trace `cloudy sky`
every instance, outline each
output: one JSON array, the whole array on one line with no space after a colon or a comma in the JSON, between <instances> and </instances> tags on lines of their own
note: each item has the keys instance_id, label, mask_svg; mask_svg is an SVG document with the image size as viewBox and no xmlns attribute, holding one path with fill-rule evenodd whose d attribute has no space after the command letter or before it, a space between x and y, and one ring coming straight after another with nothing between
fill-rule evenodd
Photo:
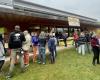
<instances>
[{"instance_id":1,"label":"cloudy sky","mask_svg":"<svg viewBox=\"0 0 100 80\"><path fill-rule=\"evenodd\" d=\"M55 8L60 10L64 10L65 11L74 13L85 16L97 19L100 21L100 7L99 9L100 5L100 0L25 0L28 1L33 2L39 4L50 7Z\"/></svg>"}]
</instances>

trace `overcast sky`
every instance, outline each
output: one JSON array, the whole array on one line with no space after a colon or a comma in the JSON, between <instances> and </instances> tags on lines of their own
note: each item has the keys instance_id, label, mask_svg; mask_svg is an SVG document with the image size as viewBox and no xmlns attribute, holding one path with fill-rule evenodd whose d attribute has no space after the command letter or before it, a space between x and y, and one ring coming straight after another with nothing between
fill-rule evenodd
<instances>
[{"instance_id":1,"label":"overcast sky","mask_svg":"<svg viewBox=\"0 0 100 80\"><path fill-rule=\"evenodd\" d=\"M100 7L99 9L100 5L100 0L25 0L28 1L33 2L39 4L50 7L55 8L60 10L64 10L65 11L74 13L85 16L97 19L100 21Z\"/></svg>"}]
</instances>

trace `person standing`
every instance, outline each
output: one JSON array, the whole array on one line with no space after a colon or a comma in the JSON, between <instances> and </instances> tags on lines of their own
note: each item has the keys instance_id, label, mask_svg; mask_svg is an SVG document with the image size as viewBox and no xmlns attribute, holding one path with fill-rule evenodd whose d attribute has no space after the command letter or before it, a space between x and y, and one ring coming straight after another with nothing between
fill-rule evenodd
<instances>
[{"instance_id":1,"label":"person standing","mask_svg":"<svg viewBox=\"0 0 100 80\"><path fill-rule=\"evenodd\" d=\"M65 46L66 48L67 46L67 42L68 34L67 33L63 33L63 39Z\"/></svg>"},{"instance_id":2,"label":"person standing","mask_svg":"<svg viewBox=\"0 0 100 80\"><path fill-rule=\"evenodd\" d=\"M15 28L15 30L14 31L10 33L9 40L9 41L8 45L11 50L11 59L9 72L7 76L8 78L12 77L12 73L14 69L14 63L16 58L16 54L19 55L20 62L21 66L21 71L23 72L24 70L24 66L23 53L21 52L22 48L22 43L26 40L24 35L22 31L21 33L20 26L16 25Z\"/></svg>"},{"instance_id":3,"label":"person standing","mask_svg":"<svg viewBox=\"0 0 100 80\"><path fill-rule=\"evenodd\" d=\"M37 33L32 33L32 40L33 52L33 63L36 62L37 56L38 47L38 43L39 39L38 38Z\"/></svg>"},{"instance_id":4,"label":"person standing","mask_svg":"<svg viewBox=\"0 0 100 80\"><path fill-rule=\"evenodd\" d=\"M57 48L56 50L57 44L57 40L55 36L55 33L53 33L53 37L55 41L54 52L56 58L57 54Z\"/></svg>"},{"instance_id":5,"label":"person standing","mask_svg":"<svg viewBox=\"0 0 100 80\"><path fill-rule=\"evenodd\" d=\"M55 45L55 41L52 34L50 34L50 39L48 41L48 47L50 54L50 59L52 64L55 63L55 57L54 53Z\"/></svg>"},{"instance_id":6,"label":"person standing","mask_svg":"<svg viewBox=\"0 0 100 80\"><path fill-rule=\"evenodd\" d=\"M75 45L76 51L78 46L77 44L79 36L78 37L78 33L75 29L75 31L73 35Z\"/></svg>"},{"instance_id":7,"label":"person standing","mask_svg":"<svg viewBox=\"0 0 100 80\"><path fill-rule=\"evenodd\" d=\"M90 43L91 37L89 31L87 31L85 32L86 42L86 48L85 48L88 53L91 53L91 47Z\"/></svg>"},{"instance_id":8,"label":"person standing","mask_svg":"<svg viewBox=\"0 0 100 80\"><path fill-rule=\"evenodd\" d=\"M5 53L4 49L3 42L2 34L0 34L0 74L2 71L2 67L5 61Z\"/></svg>"},{"instance_id":9,"label":"person standing","mask_svg":"<svg viewBox=\"0 0 100 80\"><path fill-rule=\"evenodd\" d=\"M99 47L99 41L97 37L96 38L96 34L93 34L91 41L92 50L94 55L93 58L92 64L93 64L94 66L97 59L97 64L100 64L99 61L99 49L100 45Z\"/></svg>"},{"instance_id":10,"label":"person standing","mask_svg":"<svg viewBox=\"0 0 100 80\"><path fill-rule=\"evenodd\" d=\"M55 34L55 36L57 40L57 44L59 47L59 33L58 30Z\"/></svg>"},{"instance_id":11,"label":"person standing","mask_svg":"<svg viewBox=\"0 0 100 80\"><path fill-rule=\"evenodd\" d=\"M86 38L84 33L82 32L81 31L78 41L78 53L81 54L82 52L82 55L85 55L85 50Z\"/></svg>"},{"instance_id":12,"label":"person standing","mask_svg":"<svg viewBox=\"0 0 100 80\"><path fill-rule=\"evenodd\" d=\"M25 67L29 66L29 51L31 43L31 37L27 30L25 30L24 33L26 41L23 43L23 47L22 47L24 51L24 63Z\"/></svg>"},{"instance_id":13,"label":"person standing","mask_svg":"<svg viewBox=\"0 0 100 80\"><path fill-rule=\"evenodd\" d=\"M46 64L46 34L42 31L39 36L39 53L38 57L39 61L38 63Z\"/></svg>"}]
</instances>

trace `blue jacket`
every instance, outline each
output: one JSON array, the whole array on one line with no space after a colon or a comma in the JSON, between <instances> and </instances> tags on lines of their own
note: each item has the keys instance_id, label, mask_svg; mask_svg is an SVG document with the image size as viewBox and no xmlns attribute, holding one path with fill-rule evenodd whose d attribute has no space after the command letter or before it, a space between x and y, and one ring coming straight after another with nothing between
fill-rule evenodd
<instances>
[{"instance_id":1,"label":"blue jacket","mask_svg":"<svg viewBox=\"0 0 100 80\"><path fill-rule=\"evenodd\" d=\"M54 38L50 38L48 42L48 48L54 48L55 46L55 39Z\"/></svg>"},{"instance_id":2,"label":"blue jacket","mask_svg":"<svg viewBox=\"0 0 100 80\"><path fill-rule=\"evenodd\" d=\"M39 40L37 36L32 36L32 44L35 46L37 46L39 42Z\"/></svg>"}]
</instances>

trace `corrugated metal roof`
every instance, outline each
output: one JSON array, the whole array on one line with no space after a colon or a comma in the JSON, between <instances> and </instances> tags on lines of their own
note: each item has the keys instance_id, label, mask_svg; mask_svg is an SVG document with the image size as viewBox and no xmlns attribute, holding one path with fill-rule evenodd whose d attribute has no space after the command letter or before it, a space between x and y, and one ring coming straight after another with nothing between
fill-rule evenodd
<instances>
[{"instance_id":1,"label":"corrugated metal roof","mask_svg":"<svg viewBox=\"0 0 100 80\"><path fill-rule=\"evenodd\" d=\"M36 17L44 18L57 20L68 21L68 16L75 16L80 19L80 22L86 24L98 25L97 24L96 22L98 21L95 19L83 16L68 12L60 10L56 10L58 9L51 8L37 4L29 2L28 2L21 0L7 0L9 1L5 3L3 0L0 1L1 2L0 7L0 11L3 12L12 13L16 14L25 15Z\"/></svg>"}]
</instances>

